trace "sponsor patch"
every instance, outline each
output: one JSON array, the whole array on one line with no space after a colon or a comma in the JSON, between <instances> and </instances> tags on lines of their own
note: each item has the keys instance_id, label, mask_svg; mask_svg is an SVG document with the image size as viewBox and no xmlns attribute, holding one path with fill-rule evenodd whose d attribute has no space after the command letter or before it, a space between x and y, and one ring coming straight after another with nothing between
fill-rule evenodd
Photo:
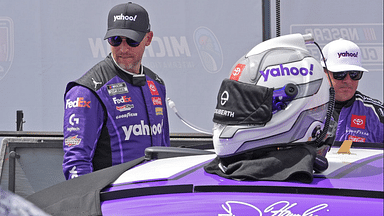
<instances>
[{"instance_id":1,"label":"sponsor patch","mask_svg":"<svg viewBox=\"0 0 384 216\"><path fill-rule=\"evenodd\" d=\"M351 127L359 128L361 129L365 129L366 120L366 116L361 116L352 114L351 121Z\"/></svg>"},{"instance_id":2,"label":"sponsor patch","mask_svg":"<svg viewBox=\"0 0 384 216\"><path fill-rule=\"evenodd\" d=\"M348 138L348 140L352 140L354 142L365 142L366 140L366 138L355 136L349 135Z\"/></svg>"},{"instance_id":3,"label":"sponsor patch","mask_svg":"<svg viewBox=\"0 0 384 216\"><path fill-rule=\"evenodd\" d=\"M230 79L233 80L238 81L240 76L241 76L241 74L246 65L244 64L237 64L235 68L233 70L231 74Z\"/></svg>"},{"instance_id":4,"label":"sponsor patch","mask_svg":"<svg viewBox=\"0 0 384 216\"><path fill-rule=\"evenodd\" d=\"M162 105L162 102L161 97L152 97L153 106L154 105Z\"/></svg>"},{"instance_id":5,"label":"sponsor patch","mask_svg":"<svg viewBox=\"0 0 384 216\"><path fill-rule=\"evenodd\" d=\"M121 112L126 111L128 111L132 109L133 107L134 109L134 104L126 104L122 106L116 106L116 109Z\"/></svg>"},{"instance_id":6,"label":"sponsor patch","mask_svg":"<svg viewBox=\"0 0 384 216\"><path fill-rule=\"evenodd\" d=\"M66 100L66 109L70 108L85 107L90 108L90 105L91 101L85 101L83 97L76 97L78 98L74 101L72 101L69 99Z\"/></svg>"},{"instance_id":7,"label":"sponsor patch","mask_svg":"<svg viewBox=\"0 0 384 216\"><path fill-rule=\"evenodd\" d=\"M157 115L163 115L163 108L161 107L157 107L155 108L156 114Z\"/></svg>"},{"instance_id":8,"label":"sponsor patch","mask_svg":"<svg viewBox=\"0 0 384 216\"><path fill-rule=\"evenodd\" d=\"M76 131L80 131L80 128L78 127L71 127L67 128L67 131L71 132Z\"/></svg>"},{"instance_id":9,"label":"sponsor patch","mask_svg":"<svg viewBox=\"0 0 384 216\"><path fill-rule=\"evenodd\" d=\"M69 119L69 121L70 125L74 126L75 124L79 124L79 120L80 122L79 118L75 117L77 115L73 114L72 114Z\"/></svg>"},{"instance_id":10,"label":"sponsor patch","mask_svg":"<svg viewBox=\"0 0 384 216\"><path fill-rule=\"evenodd\" d=\"M124 118L135 117L139 115L137 113L133 113L129 112L118 116L116 116L116 119Z\"/></svg>"},{"instance_id":11,"label":"sponsor patch","mask_svg":"<svg viewBox=\"0 0 384 216\"><path fill-rule=\"evenodd\" d=\"M132 102L132 101L131 97L123 96L120 97L122 98L118 98L114 97L112 98L114 103L114 104L118 104Z\"/></svg>"},{"instance_id":12,"label":"sponsor patch","mask_svg":"<svg viewBox=\"0 0 384 216\"><path fill-rule=\"evenodd\" d=\"M150 91L152 95L159 95L158 91L153 81L147 81Z\"/></svg>"},{"instance_id":13,"label":"sponsor patch","mask_svg":"<svg viewBox=\"0 0 384 216\"><path fill-rule=\"evenodd\" d=\"M120 83L118 83L107 85L107 90L109 95L112 96L120 94L124 94L129 92L127 87L126 84L127 83L122 82Z\"/></svg>"},{"instance_id":14,"label":"sponsor patch","mask_svg":"<svg viewBox=\"0 0 384 216\"><path fill-rule=\"evenodd\" d=\"M122 128L125 134L125 140L130 140L130 138L132 134L135 136L142 136L142 135L146 136L153 135L162 134L163 123L163 119L161 123L155 124L151 126L145 124L144 119L143 121L142 119L140 124L130 125L129 125L128 129L127 126L122 126Z\"/></svg>"},{"instance_id":15,"label":"sponsor patch","mask_svg":"<svg viewBox=\"0 0 384 216\"><path fill-rule=\"evenodd\" d=\"M80 138L76 138L79 136L77 135L75 136L66 138L65 141L65 145L69 147L75 146L80 144L80 143L82 139Z\"/></svg>"}]
</instances>

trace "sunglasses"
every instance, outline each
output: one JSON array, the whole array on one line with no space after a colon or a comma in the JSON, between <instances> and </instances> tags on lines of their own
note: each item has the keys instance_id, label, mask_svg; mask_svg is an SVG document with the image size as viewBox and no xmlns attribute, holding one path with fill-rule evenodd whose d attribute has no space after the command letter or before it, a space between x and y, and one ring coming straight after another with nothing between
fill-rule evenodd
<instances>
[{"instance_id":1,"label":"sunglasses","mask_svg":"<svg viewBox=\"0 0 384 216\"><path fill-rule=\"evenodd\" d=\"M116 36L108 38L108 43L112 46L116 47L120 45L122 43L123 39L123 38L119 36ZM131 47L135 47L139 46L140 42L138 42L128 38L125 38L126 43Z\"/></svg>"},{"instance_id":2,"label":"sunglasses","mask_svg":"<svg viewBox=\"0 0 384 216\"><path fill-rule=\"evenodd\" d=\"M337 80L344 80L346 77L349 72L349 75L352 80L360 80L362 78L363 72L364 71L345 71L343 72L332 72L333 76L334 79Z\"/></svg>"}]
</instances>

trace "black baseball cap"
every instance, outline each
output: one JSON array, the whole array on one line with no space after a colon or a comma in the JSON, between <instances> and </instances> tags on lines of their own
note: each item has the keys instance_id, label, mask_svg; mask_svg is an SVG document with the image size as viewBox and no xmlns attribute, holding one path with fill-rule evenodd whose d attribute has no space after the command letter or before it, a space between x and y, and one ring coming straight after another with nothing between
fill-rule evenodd
<instances>
[{"instance_id":1,"label":"black baseball cap","mask_svg":"<svg viewBox=\"0 0 384 216\"><path fill-rule=\"evenodd\" d=\"M110 11L108 17L108 29L106 34L104 38L105 39L115 36L124 36L140 43L144 37L150 30L149 17L147 11L141 6L132 2L128 2L128 3L116 5Z\"/></svg>"}]
</instances>

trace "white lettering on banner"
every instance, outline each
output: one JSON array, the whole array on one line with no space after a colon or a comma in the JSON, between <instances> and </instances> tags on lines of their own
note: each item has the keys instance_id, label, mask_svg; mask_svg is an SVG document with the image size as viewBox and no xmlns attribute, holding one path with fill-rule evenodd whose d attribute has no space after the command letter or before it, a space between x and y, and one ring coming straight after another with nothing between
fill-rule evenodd
<instances>
[{"instance_id":1,"label":"white lettering on banner","mask_svg":"<svg viewBox=\"0 0 384 216\"><path fill-rule=\"evenodd\" d=\"M169 37L163 37L163 39L162 39L158 37L153 37L151 44L151 45L147 47L147 49L149 57L167 57L180 57L181 55L179 54L184 54L188 57L192 56L191 55L189 47L187 40L185 36L180 36L180 42L178 41L176 37L173 36ZM144 53L144 57L146 57L146 53Z\"/></svg>"},{"instance_id":2,"label":"white lettering on banner","mask_svg":"<svg viewBox=\"0 0 384 216\"><path fill-rule=\"evenodd\" d=\"M125 134L125 140L130 140L130 137L132 134L136 136L147 135L145 136L160 134L162 133L163 121L160 123L153 125L150 128L146 123L145 125L144 120L141 120L141 124L130 125L128 129L127 128L126 126L122 126L122 128Z\"/></svg>"},{"instance_id":3,"label":"white lettering on banner","mask_svg":"<svg viewBox=\"0 0 384 216\"><path fill-rule=\"evenodd\" d=\"M335 27L331 28L309 28L305 29L305 34L310 33L319 41L328 41L337 40L335 39L343 38L347 40L352 40L352 41L356 40L356 41L360 40L357 28L338 28Z\"/></svg>"},{"instance_id":4,"label":"white lettering on banner","mask_svg":"<svg viewBox=\"0 0 384 216\"><path fill-rule=\"evenodd\" d=\"M106 53L103 46L103 40L100 38L96 38L94 42L93 38L88 38L88 39L90 46L93 57L94 58L98 58L100 52L101 57L104 58L106 57Z\"/></svg>"},{"instance_id":5,"label":"white lettering on banner","mask_svg":"<svg viewBox=\"0 0 384 216\"><path fill-rule=\"evenodd\" d=\"M180 69L191 68L195 68L196 64L196 62L190 61L160 61L156 62L148 62L148 67L152 69L158 68L171 69Z\"/></svg>"},{"instance_id":6,"label":"white lettering on banner","mask_svg":"<svg viewBox=\"0 0 384 216\"><path fill-rule=\"evenodd\" d=\"M169 37L153 37L151 45L147 47L144 53L143 57L160 57L158 58L165 57L191 57L191 53L186 36L180 36L179 40L174 36ZM110 47L106 41L104 44L102 38L88 38L89 43L91 51L93 58L98 58L100 57L105 58L110 51Z\"/></svg>"},{"instance_id":7,"label":"white lettering on banner","mask_svg":"<svg viewBox=\"0 0 384 216\"><path fill-rule=\"evenodd\" d=\"M291 209L296 206L297 206L297 203L290 204L290 202L286 201L282 201L276 202L264 209L264 211L262 212L259 208L251 204L245 202L237 201L226 201L225 204L221 204L222 208L227 212L224 214L218 214L218 216L222 216L241 215L242 212L233 212L236 211L240 211L239 208L232 208L232 205L242 205L247 206L255 210L251 214L251 210L247 210L248 215L263 215L263 213L269 213L273 216L281 216L286 215L292 216L306 216L319 215L314 213L324 210L329 206L325 203L317 205L306 210L300 214L301 213L293 213ZM325 210L328 211L330 210Z\"/></svg>"},{"instance_id":8,"label":"white lettering on banner","mask_svg":"<svg viewBox=\"0 0 384 216\"><path fill-rule=\"evenodd\" d=\"M294 24L290 26L290 32L295 33L299 32L305 34L311 33L319 45L323 46L332 41L341 38L355 42L359 47L361 51L359 54L361 57L362 62L364 66L369 66L369 71L382 71L383 55L383 40L382 42L383 34L383 23L357 23L353 24L347 23L342 24ZM316 59L320 59L320 54L317 47L308 46L310 52Z\"/></svg>"}]
</instances>

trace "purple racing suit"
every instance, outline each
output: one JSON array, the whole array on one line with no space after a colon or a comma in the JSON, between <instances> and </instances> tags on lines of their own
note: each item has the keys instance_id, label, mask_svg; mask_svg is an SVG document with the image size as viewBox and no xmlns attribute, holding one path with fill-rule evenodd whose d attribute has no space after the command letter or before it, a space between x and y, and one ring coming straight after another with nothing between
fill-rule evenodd
<instances>
[{"instance_id":1,"label":"purple racing suit","mask_svg":"<svg viewBox=\"0 0 384 216\"><path fill-rule=\"evenodd\" d=\"M384 125L383 127L384 119L384 107L383 103L378 100L369 97L357 91L356 90L354 97L345 104L341 109L338 119L338 123L335 140L336 141L352 140L355 142L384 143Z\"/></svg>"},{"instance_id":2,"label":"purple racing suit","mask_svg":"<svg viewBox=\"0 0 384 216\"><path fill-rule=\"evenodd\" d=\"M145 148L152 146L170 146L169 131L166 103L166 90L163 81L154 73L146 67L142 67L142 75L131 75L121 70L114 62L110 54L76 81L68 83L64 99L65 106L63 131L64 135L63 149L64 149L63 171L66 179L69 179L108 167L130 161L143 156Z\"/></svg>"}]
</instances>

